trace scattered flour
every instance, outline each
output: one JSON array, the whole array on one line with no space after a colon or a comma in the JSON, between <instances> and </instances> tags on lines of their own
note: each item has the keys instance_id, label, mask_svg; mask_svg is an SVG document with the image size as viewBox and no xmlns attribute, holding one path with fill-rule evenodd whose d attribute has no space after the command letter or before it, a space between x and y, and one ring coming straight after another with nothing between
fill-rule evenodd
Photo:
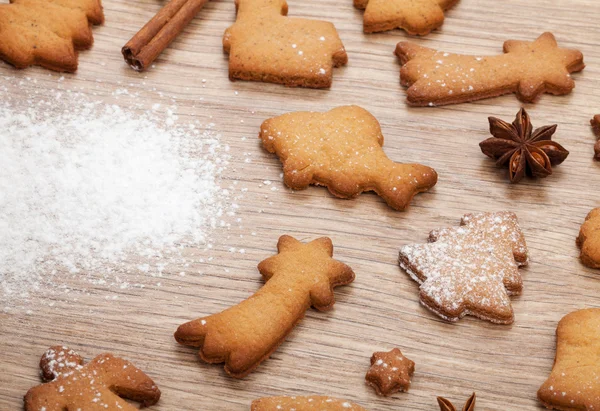
<instances>
[{"instance_id":1,"label":"scattered flour","mask_svg":"<svg viewBox=\"0 0 600 411\"><path fill-rule=\"evenodd\" d=\"M219 133L198 124L180 124L171 110L162 119L155 109L138 114L115 105L93 102L83 95L67 92L57 93L56 100L46 101L30 98L26 107L13 101L0 91L0 310L39 292L45 295L61 288L61 275L79 276L92 284L109 284L121 289L136 285L118 270L134 260L140 273L161 272L184 247L206 245L212 228L225 225L221 218L224 214L232 215L229 192L220 188L219 176L228 163L227 147L220 143ZM122 90L118 90L118 95L127 94Z\"/></svg>"}]
</instances>

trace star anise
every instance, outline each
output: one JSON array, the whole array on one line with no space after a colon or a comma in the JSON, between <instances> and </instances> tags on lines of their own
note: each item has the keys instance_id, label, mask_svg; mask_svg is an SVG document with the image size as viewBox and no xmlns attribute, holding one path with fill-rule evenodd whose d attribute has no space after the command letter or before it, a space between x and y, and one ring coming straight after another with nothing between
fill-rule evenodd
<instances>
[{"instance_id":1,"label":"star anise","mask_svg":"<svg viewBox=\"0 0 600 411\"><path fill-rule=\"evenodd\" d=\"M494 137L488 139L480 143L481 150L486 155L497 160L497 165L502 166L508 163L510 180L513 183L517 183L527 174L536 177L546 177L552 174L552 167L561 164L570 153L559 144L551 140L552 136L556 132L557 125L544 126L532 131L532 125L529 116L525 110L521 109L517 115L515 121L511 124L494 117L489 117L490 131Z\"/></svg>"},{"instance_id":2,"label":"star anise","mask_svg":"<svg viewBox=\"0 0 600 411\"><path fill-rule=\"evenodd\" d=\"M448 400L442 397L437 397L437 400L440 407L440 411L456 411L456 409L452 403ZM476 396L474 392L471 397L467 401L462 410L463 411L474 411L475 408Z\"/></svg>"},{"instance_id":3,"label":"star anise","mask_svg":"<svg viewBox=\"0 0 600 411\"><path fill-rule=\"evenodd\" d=\"M596 136L600 138L600 115L597 115L591 120L591 124L594 132ZM594 150L595 150L595 154L594 159L599 160L600 160L600 140L598 140L595 145Z\"/></svg>"}]
</instances>

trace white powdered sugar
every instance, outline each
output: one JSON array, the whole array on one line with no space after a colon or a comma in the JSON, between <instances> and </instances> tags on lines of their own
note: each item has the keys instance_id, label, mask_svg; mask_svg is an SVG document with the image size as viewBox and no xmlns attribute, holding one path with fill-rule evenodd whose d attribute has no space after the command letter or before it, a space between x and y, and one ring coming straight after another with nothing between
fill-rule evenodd
<instances>
[{"instance_id":1,"label":"white powdered sugar","mask_svg":"<svg viewBox=\"0 0 600 411\"><path fill-rule=\"evenodd\" d=\"M8 307L17 299L25 299L34 291L58 286L57 273L86 276L94 284L108 283L126 289L130 284L126 278L106 278L108 272L117 272L124 261L135 261L141 273L160 270L170 262L166 256L178 255L182 247L204 245L212 228L224 224L220 217L228 210L228 192L219 186L218 177L227 163L226 147L222 145L216 132L199 124L175 124L176 115L161 119L154 113L135 114L117 106L91 102L85 97L68 95L54 101L29 100L26 107L14 105L0 92L0 302Z\"/></svg>"},{"instance_id":2,"label":"white powdered sugar","mask_svg":"<svg viewBox=\"0 0 600 411\"><path fill-rule=\"evenodd\" d=\"M82 368L83 360L79 354L65 346L56 346L48 349L44 354L40 362L43 381L52 381L56 379L61 375L72 374L74 370L79 370Z\"/></svg>"}]
</instances>

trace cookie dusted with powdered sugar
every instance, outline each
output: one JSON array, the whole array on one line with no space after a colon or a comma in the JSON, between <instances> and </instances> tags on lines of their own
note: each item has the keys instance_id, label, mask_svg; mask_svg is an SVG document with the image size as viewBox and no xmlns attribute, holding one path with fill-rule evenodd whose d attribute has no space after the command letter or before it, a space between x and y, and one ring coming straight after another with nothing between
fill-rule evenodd
<instances>
[{"instance_id":1,"label":"cookie dusted with powdered sugar","mask_svg":"<svg viewBox=\"0 0 600 411\"><path fill-rule=\"evenodd\" d=\"M397 210L405 209L417 193L425 192L435 185L438 177L435 170L425 165L397 163L388 158L383 149L384 137L379 123L375 117L366 110L357 106L341 106L324 113L314 112L301 112L289 113L267 120L262 124L259 137L267 151L278 155L283 165L284 183L291 188L297 190L306 189L310 184L326 186L333 195L347 199L353 198L366 191L373 191L383 198L389 206Z\"/></svg>"},{"instance_id":2,"label":"cookie dusted with powdered sugar","mask_svg":"<svg viewBox=\"0 0 600 411\"><path fill-rule=\"evenodd\" d=\"M371 366L365 377L367 383L374 388L378 395L388 396L400 391L404 392L409 390L411 382L411 378L415 370L415 363L404 356L399 348L395 348L388 352L375 352L371 358Z\"/></svg>"},{"instance_id":3,"label":"cookie dusted with powdered sugar","mask_svg":"<svg viewBox=\"0 0 600 411\"><path fill-rule=\"evenodd\" d=\"M444 319L450 321L456 321L466 315L472 315L494 323L509 324L515 320L509 296L520 294L522 289L522 279L518 268L528 264L528 252L524 236L520 228L516 215L510 212L495 212L464 215L460 226L431 231L428 244L417 244L404 246L400 251L399 264L412 278L420 284L420 300L423 305Z\"/></svg>"},{"instance_id":4,"label":"cookie dusted with powdered sugar","mask_svg":"<svg viewBox=\"0 0 600 411\"><path fill-rule=\"evenodd\" d=\"M24 397L24 405L25 411L57 411L72 410L133 411L138 409L124 399L140 402L144 406L154 405L159 400L161 392L150 378L128 361L115 357L111 354L101 354L85 365L82 356L65 346L55 346L46 351L42 357L40 363L42 378L46 383L30 389Z\"/></svg>"}]
</instances>

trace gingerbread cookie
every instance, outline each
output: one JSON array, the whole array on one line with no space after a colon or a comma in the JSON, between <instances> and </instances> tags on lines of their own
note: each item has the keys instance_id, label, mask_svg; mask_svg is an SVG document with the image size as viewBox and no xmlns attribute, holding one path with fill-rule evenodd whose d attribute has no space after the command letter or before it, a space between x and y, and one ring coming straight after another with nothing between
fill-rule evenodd
<instances>
[{"instance_id":1,"label":"gingerbread cookie","mask_svg":"<svg viewBox=\"0 0 600 411\"><path fill-rule=\"evenodd\" d=\"M388 396L400 391L408 391L415 368L415 363L402 355L401 351L397 347L388 352L375 352L371 358L371 366L365 377L368 384L372 386L376 391L378 395Z\"/></svg>"},{"instance_id":2,"label":"gingerbread cookie","mask_svg":"<svg viewBox=\"0 0 600 411\"><path fill-rule=\"evenodd\" d=\"M81 356L64 346L56 346L50 348L42 357L40 365L43 380L49 382L30 389L24 397L25 411L99 410L119 411L131 411L139 409L123 399L139 402L144 406L150 406L157 403L161 394L159 390L150 378L128 361L115 357L111 354L101 354L85 365Z\"/></svg>"},{"instance_id":3,"label":"gingerbread cookie","mask_svg":"<svg viewBox=\"0 0 600 411\"><path fill-rule=\"evenodd\" d=\"M242 378L251 372L277 348L303 317L306 310L311 306L321 311L331 309L335 301L333 290L336 286L348 284L354 280L354 273L350 267L333 259L333 245L329 238L323 237L306 244L302 243L290 236L284 235L278 241L278 254L261 262L258 267L266 283L260 290L247 300L220 313L192 321L180 326L175 334L176 340L182 344L200 348L199 354L201 359L209 363L225 363L225 371L233 377Z\"/></svg>"},{"instance_id":4,"label":"gingerbread cookie","mask_svg":"<svg viewBox=\"0 0 600 411\"><path fill-rule=\"evenodd\" d=\"M223 41L224 51L229 54L229 76L231 80L237 79L277 83L292 87L296 86L316 88L329 88L332 82L332 69L346 64L348 59L343 45L333 24L323 21L286 17L288 8L285 0L236 0L237 16L236 22L225 33Z\"/></svg>"},{"instance_id":5,"label":"gingerbread cookie","mask_svg":"<svg viewBox=\"0 0 600 411\"><path fill-rule=\"evenodd\" d=\"M407 100L410 105L419 106L431 106L460 103L513 93L523 102L533 102L543 93L562 95L570 93L576 84L569 74L580 71L585 67L581 51L559 48L552 33L545 33L533 42L509 40L504 43L504 54L493 56L475 56L447 53L423 47L411 42L400 42L395 49L402 65L400 76L402 85L408 87Z\"/></svg>"},{"instance_id":6,"label":"gingerbread cookie","mask_svg":"<svg viewBox=\"0 0 600 411\"><path fill-rule=\"evenodd\" d=\"M580 257L583 264L591 268L600 268L600 208L596 208L587 215L584 223L581 227L579 235L577 239L577 245L581 248L581 253Z\"/></svg>"},{"instance_id":7,"label":"gingerbread cookie","mask_svg":"<svg viewBox=\"0 0 600 411\"><path fill-rule=\"evenodd\" d=\"M572 312L561 319L556 330L556 354L554 364L550 376L538 391L538 398L546 408L569 411L573 410L600 410L600 309L593 308Z\"/></svg>"},{"instance_id":8,"label":"gingerbread cookie","mask_svg":"<svg viewBox=\"0 0 600 411\"><path fill-rule=\"evenodd\" d=\"M78 64L78 57L77 50L89 49L93 42L93 38L90 24L102 24L104 20L103 12L100 0L11 0L11 4L0 5L0 59L4 60L18 68L23 68L33 65L38 65L52 70L70 72L76 71Z\"/></svg>"},{"instance_id":9,"label":"gingerbread cookie","mask_svg":"<svg viewBox=\"0 0 600 411\"><path fill-rule=\"evenodd\" d=\"M600 115L595 115L591 121L592 128L596 136L600 138ZM600 140L598 140L595 145L594 148L595 154L593 159L600 160Z\"/></svg>"},{"instance_id":10,"label":"gingerbread cookie","mask_svg":"<svg viewBox=\"0 0 600 411\"><path fill-rule=\"evenodd\" d=\"M352 403L348 401L325 396L307 396L305 397L297 396L287 397L282 396L278 397L263 398L252 402L251 411L368 411L358 405Z\"/></svg>"},{"instance_id":11,"label":"gingerbread cookie","mask_svg":"<svg viewBox=\"0 0 600 411\"><path fill-rule=\"evenodd\" d=\"M452 403L448 400L442 397L437 397L438 404L440 407L440 411L456 411L456 409ZM474 411L475 407L476 399L476 395L474 392L471 397L467 401L461 411Z\"/></svg>"},{"instance_id":12,"label":"gingerbread cookie","mask_svg":"<svg viewBox=\"0 0 600 411\"><path fill-rule=\"evenodd\" d=\"M364 19L364 33L370 33L386 31L398 28L404 29L408 34L415 35L424 35L428 34L433 30L438 28L444 23L444 12L458 2L458 0L354 0L354 6L365 10Z\"/></svg>"},{"instance_id":13,"label":"gingerbread cookie","mask_svg":"<svg viewBox=\"0 0 600 411\"><path fill-rule=\"evenodd\" d=\"M262 124L260 134L265 149L278 155L283 164L284 180L286 185L296 190L305 189L311 184L327 186L331 193L342 198L352 198L364 191L374 191L386 201L388 205L397 210L404 209L416 194L427 190L437 183L437 173L431 168L417 164L404 164L396 163L389 159L382 150L383 140L380 124L369 112L357 106L345 106L336 108L326 113L306 112L289 113L267 120Z\"/></svg>"},{"instance_id":14,"label":"gingerbread cookie","mask_svg":"<svg viewBox=\"0 0 600 411\"><path fill-rule=\"evenodd\" d=\"M406 245L400 250L399 264L412 278L420 284L420 300L423 305L447 321L456 321L466 315L472 315L498 324L509 324L513 322L514 316L509 296L521 294L522 286L522 279L517 267L526 265L528 261L528 250L515 213L507 212L469 214L463 217L461 226L432 231L429 238L429 244Z\"/></svg>"}]
</instances>

